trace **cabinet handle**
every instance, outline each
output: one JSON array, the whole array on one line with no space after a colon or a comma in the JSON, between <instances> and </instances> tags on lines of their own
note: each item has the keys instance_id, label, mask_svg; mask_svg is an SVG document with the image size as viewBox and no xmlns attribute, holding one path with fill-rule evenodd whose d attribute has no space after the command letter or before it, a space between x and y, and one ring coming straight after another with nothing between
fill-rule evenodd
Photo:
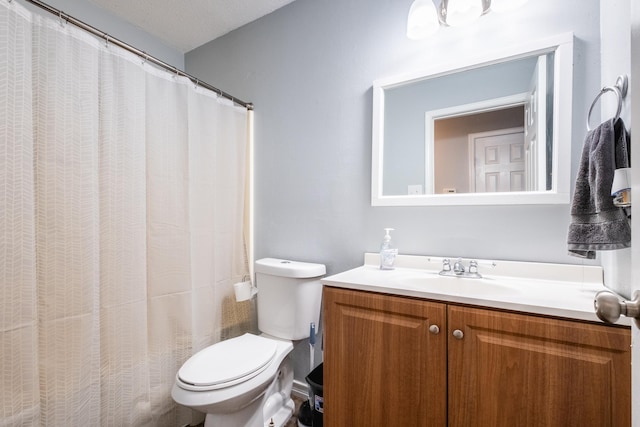
<instances>
[{"instance_id":1,"label":"cabinet handle","mask_svg":"<svg viewBox=\"0 0 640 427\"><path fill-rule=\"evenodd\" d=\"M633 295L633 299L630 301L624 301L619 299L618 296L608 291L601 291L596 294L594 302L594 306L597 316L603 321L607 323L614 323L623 315L634 319L637 325L640 326L640 293L636 291Z\"/></svg>"},{"instance_id":2,"label":"cabinet handle","mask_svg":"<svg viewBox=\"0 0 640 427\"><path fill-rule=\"evenodd\" d=\"M453 331L452 335L457 339L462 339L464 337L464 333L461 330L457 329Z\"/></svg>"},{"instance_id":3,"label":"cabinet handle","mask_svg":"<svg viewBox=\"0 0 640 427\"><path fill-rule=\"evenodd\" d=\"M435 335L439 334L440 330L438 326L434 324L429 327L429 331L433 334Z\"/></svg>"}]
</instances>

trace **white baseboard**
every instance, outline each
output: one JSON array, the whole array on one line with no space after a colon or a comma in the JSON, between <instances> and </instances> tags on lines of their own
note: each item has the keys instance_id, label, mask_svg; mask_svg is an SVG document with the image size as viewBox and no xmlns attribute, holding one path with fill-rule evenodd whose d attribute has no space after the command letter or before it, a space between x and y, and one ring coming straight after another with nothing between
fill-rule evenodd
<instances>
[{"instance_id":1,"label":"white baseboard","mask_svg":"<svg viewBox=\"0 0 640 427\"><path fill-rule=\"evenodd\" d=\"M293 382L292 391L292 397L294 396L304 400L309 398L309 387L307 383L298 380L294 380Z\"/></svg>"}]
</instances>

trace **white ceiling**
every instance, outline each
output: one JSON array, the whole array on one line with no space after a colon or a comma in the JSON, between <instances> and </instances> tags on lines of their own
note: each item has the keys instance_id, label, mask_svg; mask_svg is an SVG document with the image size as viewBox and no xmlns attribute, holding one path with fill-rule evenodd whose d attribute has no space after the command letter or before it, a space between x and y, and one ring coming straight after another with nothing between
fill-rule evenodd
<instances>
[{"instance_id":1,"label":"white ceiling","mask_svg":"<svg viewBox=\"0 0 640 427\"><path fill-rule=\"evenodd\" d=\"M135 25L160 39L170 46L179 50L184 53L272 12L295 0L190 0L186 1L162 0L90 0L94 4Z\"/></svg>"}]
</instances>

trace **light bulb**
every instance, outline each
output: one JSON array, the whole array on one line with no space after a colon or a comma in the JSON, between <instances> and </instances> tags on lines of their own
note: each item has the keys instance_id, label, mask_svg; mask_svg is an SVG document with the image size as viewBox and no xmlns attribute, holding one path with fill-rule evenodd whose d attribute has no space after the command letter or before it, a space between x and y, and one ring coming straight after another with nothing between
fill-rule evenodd
<instances>
[{"instance_id":1,"label":"light bulb","mask_svg":"<svg viewBox=\"0 0 640 427\"><path fill-rule=\"evenodd\" d=\"M482 0L443 0L446 10L446 24L450 26L461 26L469 24L479 18L483 12Z\"/></svg>"},{"instance_id":2,"label":"light bulb","mask_svg":"<svg viewBox=\"0 0 640 427\"><path fill-rule=\"evenodd\" d=\"M529 0L491 0L491 7L490 5L491 10L499 13L509 11L517 8L525 4Z\"/></svg>"},{"instance_id":3,"label":"light bulb","mask_svg":"<svg viewBox=\"0 0 640 427\"><path fill-rule=\"evenodd\" d=\"M407 37L414 40L418 40L423 39L436 32L439 27L437 12L432 0L415 0L411 5L407 21Z\"/></svg>"}]
</instances>

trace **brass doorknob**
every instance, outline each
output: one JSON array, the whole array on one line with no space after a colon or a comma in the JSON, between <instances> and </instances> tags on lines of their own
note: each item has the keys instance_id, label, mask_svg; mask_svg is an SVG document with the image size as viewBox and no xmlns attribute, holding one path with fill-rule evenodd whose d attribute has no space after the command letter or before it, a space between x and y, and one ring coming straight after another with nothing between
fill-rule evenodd
<instances>
[{"instance_id":1,"label":"brass doorknob","mask_svg":"<svg viewBox=\"0 0 640 427\"><path fill-rule=\"evenodd\" d=\"M596 294L594 302L594 306L597 316L603 321L607 323L614 323L619 319L621 315L634 319L636 323L640 326L640 296L638 291L634 292L633 296L633 300L629 301L622 300L616 295L609 291L601 291Z\"/></svg>"}]
</instances>

